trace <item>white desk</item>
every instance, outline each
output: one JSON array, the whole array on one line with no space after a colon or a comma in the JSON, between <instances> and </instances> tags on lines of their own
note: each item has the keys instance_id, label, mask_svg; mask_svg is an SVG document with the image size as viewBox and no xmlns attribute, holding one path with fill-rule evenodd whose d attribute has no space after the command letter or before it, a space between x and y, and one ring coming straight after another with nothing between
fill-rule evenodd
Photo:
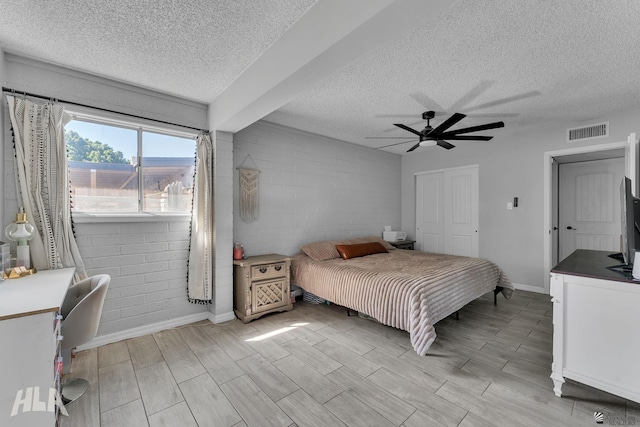
<instances>
[{"instance_id":1,"label":"white desk","mask_svg":"<svg viewBox=\"0 0 640 427\"><path fill-rule=\"evenodd\" d=\"M17 279L9 279L0 282L0 423L2 427L18 426L56 426L57 412L48 412L49 389L59 387L61 371L56 371L59 349L59 336L60 323L57 316L73 276L74 268L41 271L33 275ZM30 411L24 412L26 403L19 407L18 414L10 416L19 390L23 399L27 396L27 391L31 387L31 399L28 398ZM39 391L39 396L35 395L36 386Z\"/></svg>"}]
</instances>

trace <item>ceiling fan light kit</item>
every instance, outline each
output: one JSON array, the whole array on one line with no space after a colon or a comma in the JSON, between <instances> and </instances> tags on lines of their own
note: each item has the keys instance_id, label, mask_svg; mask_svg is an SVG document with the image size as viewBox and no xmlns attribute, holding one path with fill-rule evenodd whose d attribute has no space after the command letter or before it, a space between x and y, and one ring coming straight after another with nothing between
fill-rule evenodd
<instances>
[{"instance_id":1,"label":"ceiling fan light kit","mask_svg":"<svg viewBox=\"0 0 640 427\"><path fill-rule=\"evenodd\" d=\"M461 135L463 134L504 127L503 121L453 130L447 130L467 116L465 114L455 113L435 128L430 125L430 120L435 117L435 111L427 111L422 114L422 118L427 121L427 124L421 132L399 123L394 123L395 126L412 133L418 136L418 142L410 148L407 152L411 152L420 147L428 147L436 145L446 149L450 149L456 147L445 140L484 141L492 140L493 136L474 135ZM377 148L383 148L406 143L413 141L406 141Z\"/></svg>"},{"instance_id":2,"label":"ceiling fan light kit","mask_svg":"<svg viewBox=\"0 0 640 427\"><path fill-rule=\"evenodd\" d=\"M421 147L432 147L437 145L437 143L436 141L432 141L424 140L426 141L421 141L420 144Z\"/></svg>"}]
</instances>

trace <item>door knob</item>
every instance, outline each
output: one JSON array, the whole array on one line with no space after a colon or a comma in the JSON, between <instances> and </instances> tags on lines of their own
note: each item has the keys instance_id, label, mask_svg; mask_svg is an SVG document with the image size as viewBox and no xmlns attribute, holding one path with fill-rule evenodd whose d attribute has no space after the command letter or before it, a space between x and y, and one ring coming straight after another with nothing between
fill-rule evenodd
<instances>
[{"instance_id":1,"label":"door knob","mask_svg":"<svg viewBox=\"0 0 640 427\"><path fill-rule=\"evenodd\" d=\"M573 226L567 226L566 229L569 230L576 230L578 229L571 227Z\"/></svg>"},{"instance_id":2,"label":"door knob","mask_svg":"<svg viewBox=\"0 0 640 427\"><path fill-rule=\"evenodd\" d=\"M555 231L559 229L558 227L554 226L553 229Z\"/></svg>"}]
</instances>

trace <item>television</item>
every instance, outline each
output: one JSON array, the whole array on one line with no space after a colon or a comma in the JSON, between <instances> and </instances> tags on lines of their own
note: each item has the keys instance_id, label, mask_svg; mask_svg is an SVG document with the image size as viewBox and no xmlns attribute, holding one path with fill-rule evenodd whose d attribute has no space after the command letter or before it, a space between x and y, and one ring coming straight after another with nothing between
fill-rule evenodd
<instances>
[{"instance_id":1,"label":"television","mask_svg":"<svg viewBox=\"0 0 640 427\"><path fill-rule=\"evenodd\" d=\"M640 250L640 227L638 223L640 220L640 199L633 196L632 189L632 183L629 178L624 177L620 186L621 202L621 249L624 265L628 266L632 266L636 250Z\"/></svg>"}]
</instances>

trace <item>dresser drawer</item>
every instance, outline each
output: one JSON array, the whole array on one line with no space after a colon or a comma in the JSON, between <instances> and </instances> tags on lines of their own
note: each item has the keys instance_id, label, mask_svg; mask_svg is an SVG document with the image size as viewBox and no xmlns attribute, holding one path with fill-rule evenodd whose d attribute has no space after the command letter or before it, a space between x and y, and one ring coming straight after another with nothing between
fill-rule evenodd
<instances>
[{"instance_id":1,"label":"dresser drawer","mask_svg":"<svg viewBox=\"0 0 640 427\"><path fill-rule=\"evenodd\" d=\"M261 280L265 279L283 277L286 273L286 262L275 262L277 263L262 264L251 266L251 280Z\"/></svg>"}]
</instances>

